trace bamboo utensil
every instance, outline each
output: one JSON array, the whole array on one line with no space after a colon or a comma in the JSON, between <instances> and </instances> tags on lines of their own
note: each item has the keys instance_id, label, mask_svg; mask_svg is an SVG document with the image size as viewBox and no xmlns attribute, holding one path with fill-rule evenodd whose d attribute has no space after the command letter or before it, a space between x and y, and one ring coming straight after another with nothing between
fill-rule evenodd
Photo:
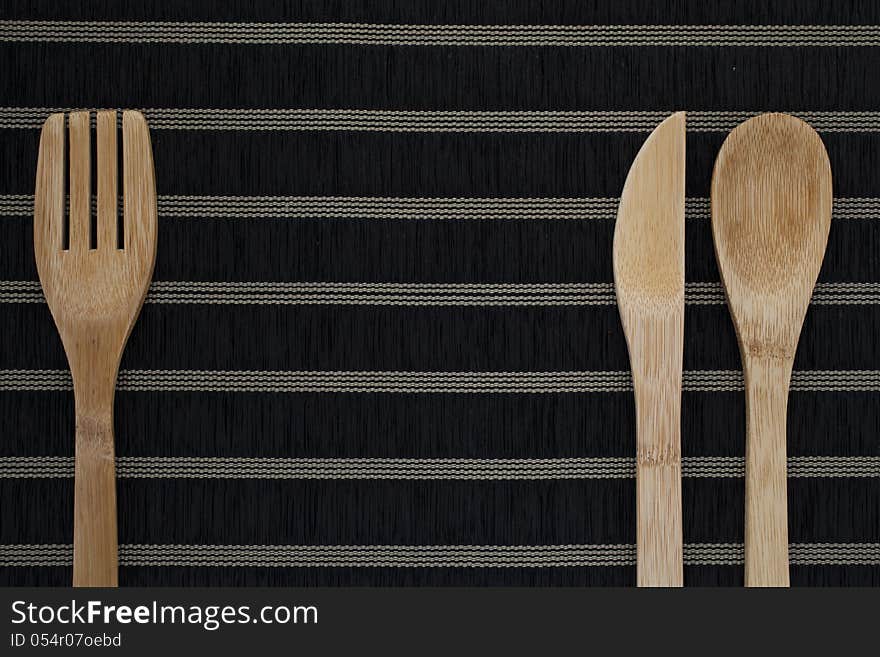
<instances>
[{"instance_id":1,"label":"bamboo utensil","mask_svg":"<svg viewBox=\"0 0 880 657\"><path fill-rule=\"evenodd\" d=\"M806 122L784 114L763 114L736 127L726 139L716 159L711 189L712 223L716 255L740 347L745 379L747 420L746 453L745 586L789 586L786 472L786 419L788 391L795 352L804 319L826 249L832 210L832 181L829 161L822 140Z\"/></svg>"},{"instance_id":2,"label":"bamboo utensil","mask_svg":"<svg viewBox=\"0 0 880 657\"><path fill-rule=\"evenodd\" d=\"M36 261L42 288L62 340L72 374L76 408L73 586L117 586L117 533L114 460L113 405L116 379L122 352L139 313L152 276L156 253L157 213L152 152L147 124L140 112L124 111L122 124L124 229L121 243L117 238L117 124L115 111L97 112L97 226L93 234L90 222L90 117L88 111L69 114L69 233L65 231L65 127L63 114L52 114L42 128L37 168L34 215L34 242Z\"/></svg>"},{"instance_id":3,"label":"bamboo utensil","mask_svg":"<svg viewBox=\"0 0 880 657\"><path fill-rule=\"evenodd\" d=\"M679 112L669 117L655 129L643 145L631 167L624 186L617 215L613 247L614 278L620 314L628 346L634 386L637 422L637 578L639 586L683 586L682 545L680 427L684 305L685 112Z\"/></svg>"}]
</instances>

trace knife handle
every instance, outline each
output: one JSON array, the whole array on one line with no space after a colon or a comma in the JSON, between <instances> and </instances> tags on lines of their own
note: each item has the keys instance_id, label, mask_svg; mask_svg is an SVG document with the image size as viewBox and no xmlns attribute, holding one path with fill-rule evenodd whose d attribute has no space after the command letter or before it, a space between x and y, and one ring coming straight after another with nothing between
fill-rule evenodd
<instances>
[{"instance_id":1,"label":"knife handle","mask_svg":"<svg viewBox=\"0 0 880 657\"><path fill-rule=\"evenodd\" d=\"M681 380L647 379L634 374L637 428L637 582L639 587L681 587L683 583L681 493L681 460L680 437L681 413Z\"/></svg>"}]
</instances>

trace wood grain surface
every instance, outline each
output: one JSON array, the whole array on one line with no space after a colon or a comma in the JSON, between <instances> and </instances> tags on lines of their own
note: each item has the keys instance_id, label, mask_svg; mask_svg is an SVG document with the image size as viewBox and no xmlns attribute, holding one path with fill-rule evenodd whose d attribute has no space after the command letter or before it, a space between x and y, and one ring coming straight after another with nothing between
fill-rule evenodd
<instances>
[{"instance_id":1,"label":"wood grain surface","mask_svg":"<svg viewBox=\"0 0 880 657\"><path fill-rule=\"evenodd\" d=\"M683 585L681 494L681 388L684 324L684 278L685 112L679 112L666 119L646 140L631 167L621 197L613 243L614 276L620 314L629 351L635 395L637 432L637 580L639 586L679 586Z\"/></svg>"},{"instance_id":2,"label":"wood grain surface","mask_svg":"<svg viewBox=\"0 0 880 657\"><path fill-rule=\"evenodd\" d=\"M65 244L64 114L52 114L43 126L37 170L34 218L34 247L41 285L64 346L72 374L76 407L76 454L75 461L73 586L117 586L117 532L113 420L115 384L122 352L147 292L155 263L157 228L156 196L151 146L146 122L138 112L123 112L123 149L124 243L122 249L117 241L117 140L116 111L106 111L97 115L97 243L91 245L90 120L88 111L69 114L69 237Z\"/></svg>"},{"instance_id":3,"label":"wood grain surface","mask_svg":"<svg viewBox=\"0 0 880 657\"><path fill-rule=\"evenodd\" d=\"M831 221L832 183L829 160L821 139L806 122L784 114L765 114L746 121L731 132L718 154L711 182L712 224L717 258L741 350L745 378L747 419L745 535L745 582L747 586L789 586L786 469L786 430L788 389L799 336L826 249Z\"/></svg>"}]
</instances>

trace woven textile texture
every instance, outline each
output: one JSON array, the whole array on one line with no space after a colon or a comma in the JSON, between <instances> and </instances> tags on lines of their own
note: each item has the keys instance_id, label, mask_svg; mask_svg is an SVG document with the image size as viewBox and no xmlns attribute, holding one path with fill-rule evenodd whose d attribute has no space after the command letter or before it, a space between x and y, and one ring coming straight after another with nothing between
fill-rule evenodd
<instances>
[{"instance_id":1,"label":"woven textile texture","mask_svg":"<svg viewBox=\"0 0 880 657\"><path fill-rule=\"evenodd\" d=\"M41 293L34 262L31 219L39 127L50 112L76 108L142 108L152 130L159 210L159 246L153 286L123 358L115 409L121 585L635 585L635 421L627 352L615 303L610 252L617 202L629 166L648 133L671 111L688 110L685 339L682 443L685 585L742 585L744 406L739 355L712 248L708 198L713 159L729 129L760 110L792 111L818 128L833 164L835 203L828 250L796 356L787 421L792 585L880 586L880 2L621 0L378 1L214 2L3 0L0 17L0 585L66 585L71 580L74 405L65 355Z\"/></svg>"}]
</instances>

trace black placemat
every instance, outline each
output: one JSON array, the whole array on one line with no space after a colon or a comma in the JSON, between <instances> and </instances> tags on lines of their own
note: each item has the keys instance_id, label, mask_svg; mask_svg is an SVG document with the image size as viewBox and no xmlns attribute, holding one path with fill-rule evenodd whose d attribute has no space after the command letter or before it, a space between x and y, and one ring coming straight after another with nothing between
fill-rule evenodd
<instances>
[{"instance_id":1,"label":"black placemat","mask_svg":"<svg viewBox=\"0 0 880 657\"><path fill-rule=\"evenodd\" d=\"M0 415L0 584L67 584L71 577L73 404L64 352L36 281L30 220L39 127L52 108L142 108L152 128L160 220L156 280L124 356L116 406L121 584L634 585L634 420L626 350L614 300L610 251L617 199L630 163L648 132L671 110L688 109L687 305L683 412L685 575L687 585L742 584L744 410L739 357L713 254L707 200L713 159L728 129L760 110L791 111L812 122L824 139L834 170L835 211L825 263L798 349L789 410L789 501L793 585L880 585L880 182L880 5L873 2L573 2L105 2L60 4L6 0L0 10Z\"/></svg>"}]
</instances>

